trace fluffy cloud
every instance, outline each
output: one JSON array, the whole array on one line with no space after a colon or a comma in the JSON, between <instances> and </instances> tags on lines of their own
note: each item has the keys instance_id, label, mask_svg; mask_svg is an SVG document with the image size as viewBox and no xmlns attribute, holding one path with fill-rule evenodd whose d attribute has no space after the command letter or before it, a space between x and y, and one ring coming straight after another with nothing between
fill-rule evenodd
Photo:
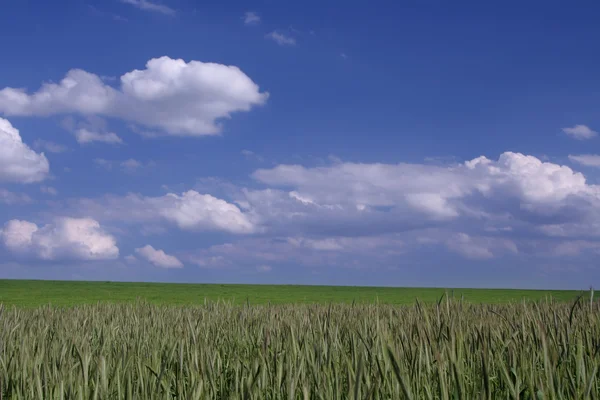
<instances>
[{"instance_id":1,"label":"fluffy cloud","mask_svg":"<svg viewBox=\"0 0 600 400\"><path fill-rule=\"evenodd\" d=\"M167 254L162 250L158 250L149 245L147 245L142 248L135 249L136 253L145 259L149 262L158 267L165 268L179 268L184 267L180 260L173 256Z\"/></svg>"},{"instance_id":2,"label":"fluffy cloud","mask_svg":"<svg viewBox=\"0 0 600 400\"><path fill-rule=\"evenodd\" d=\"M546 245L532 244L537 240L547 240L555 246L558 240L584 240L594 242L600 235L600 187L587 182L584 175L566 166L540 160L524 154L507 152L494 159L479 157L463 163L440 164L362 164L337 161L328 166L308 167L297 165L280 165L270 169L259 169L252 175L257 184L267 187L242 188L231 185L205 187L204 193L221 191L221 198L191 190L183 193L154 197L133 195L81 200L71 205L81 213L98 218L153 225L163 220L189 231L220 231L235 234L258 234L265 239L259 245L251 244L241 253L244 257L264 246L277 249L264 251L270 254L288 254L311 263L311 254L319 254L319 259L333 263L340 262L335 253L347 253L359 249L374 260L374 254L391 255L428 242L473 259L482 259L517 253L538 253ZM231 248L215 248L192 261L205 267L218 266L232 256L222 252ZM253 265L273 265L273 259L258 257ZM417 235L423 240L401 239L392 235Z\"/></svg>"},{"instance_id":3,"label":"fluffy cloud","mask_svg":"<svg viewBox=\"0 0 600 400\"><path fill-rule=\"evenodd\" d=\"M0 118L0 181L24 183L30 183L42 181L48 176L49 170L49 164L47 159L43 153L39 154L34 151L25 144L22 140L18 130L12 126L8 120Z\"/></svg>"},{"instance_id":4,"label":"fluffy cloud","mask_svg":"<svg viewBox=\"0 0 600 400\"><path fill-rule=\"evenodd\" d=\"M585 125L577 125L567 128L562 128L563 132L572 137L579 140L585 140L593 138L599 134L595 131L594 131Z\"/></svg>"},{"instance_id":5,"label":"fluffy cloud","mask_svg":"<svg viewBox=\"0 0 600 400\"><path fill-rule=\"evenodd\" d=\"M582 154L584 155L569 155L568 158L572 161L585 166L594 167L600 167L600 155Z\"/></svg>"},{"instance_id":6,"label":"fluffy cloud","mask_svg":"<svg viewBox=\"0 0 600 400\"><path fill-rule=\"evenodd\" d=\"M238 207L223 200L214 197L210 195L201 194L195 191L189 191L184 193L180 196L172 193L160 198L151 199L150 202L157 209L159 214L166 219L173 222L182 229L195 230L220 230L235 233L250 233L254 230L254 226Z\"/></svg>"},{"instance_id":7,"label":"fluffy cloud","mask_svg":"<svg viewBox=\"0 0 600 400\"><path fill-rule=\"evenodd\" d=\"M278 31L273 31L266 35L266 38L272 40L276 43L281 46L292 46L296 45L296 39Z\"/></svg>"},{"instance_id":8,"label":"fluffy cloud","mask_svg":"<svg viewBox=\"0 0 600 400\"><path fill-rule=\"evenodd\" d=\"M162 220L174 224L183 230L196 231L222 231L237 234L246 234L254 232L258 229L249 216L242 212L239 207L226 201L207 194L203 194L190 190L180 195L173 193L157 197L147 197L131 194L124 197L114 196L108 196L100 200L82 199L72 204L73 209L83 214L95 216L100 219L140 222L153 222Z\"/></svg>"},{"instance_id":9,"label":"fluffy cloud","mask_svg":"<svg viewBox=\"0 0 600 400\"><path fill-rule=\"evenodd\" d=\"M597 202L600 191L597 186L587 184L584 176L568 167L542 161L532 156L508 152L501 155L496 162L483 156L461 164L443 166L416 164L371 164L339 163L326 167L307 168L299 165L281 165L271 169L257 170L252 177L267 185L294 189L288 193L296 203L293 207L309 207L316 210L344 211L351 214L373 215L382 210L389 210L391 214L413 219L419 214L421 220L448 221L461 217L476 216L481 217L492 214L515 213L524 218L528 215L556 215L568 208L573 211L577 202Z\"/></svg>"},{"instance_id":10,"label":"fluffy cloud","mask_svg":"<svg viewBox=\"0 0 600 400\"><path fill-rule=\"evenodd\" d=\"M119 251L114 238L102 230L98 222L89 218L59 218L54 223L39 227L33 222L18 220L8 221L0 233L0 237L7 248L16 253L32 255L44 260L67 259L92 260L113 259L118 257Z\"/></svg>"},{"instance_id":11,"label":"fluffy cloud","mask_svg":"<svg viewBox=\"0 0 600 400\"><path fill-rule=\"evenodd\" d=\"M230 117L234 112L249 111L252 107L265 104L269 93L260 92L259 87L237 67L211 63L173 59L165 56L149 60L144 70L134 70L121 76L118 90L108 85L97 75L78 69L70 70L59 83L45 83L36 93L28 94L24 89L8 88L0 89L0 111L6 115L41 116L60 114L73 114L115 117L151 128L160 129L170 135L193 136L218 134L221 130L220 120Z\"/></svg>"}]
</instances>

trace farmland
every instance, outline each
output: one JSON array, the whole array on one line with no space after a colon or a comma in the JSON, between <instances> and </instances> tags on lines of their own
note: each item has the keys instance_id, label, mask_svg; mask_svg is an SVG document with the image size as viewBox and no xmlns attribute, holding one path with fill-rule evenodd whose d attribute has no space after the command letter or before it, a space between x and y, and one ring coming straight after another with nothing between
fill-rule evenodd
<instances>
[{"instance_id":1,"label":"farmland","mask_svg":"<svg viewBox=\"0 0 600 400\"><path fill-rule=\"evenodd\" d=\"M1 399L446 399L600 399L599 359L600 306L591 293L484 290L452 290L340 287L200 285L81 282L0 281L0 391Z\"/></svg>"},{"instance_id":2,"label":"farmland","mask_svg":"<svg viewBox=\"0 0 600 400\"><path fill-rule=\"evenodd\" d=\"M130 302L141 300L160 305L190 305L219 300L239 304L260 304L353 303L413 304L417 300L427 303L435 302L446 293L473 303L495 304L519 301L523 299L540 300L550 297L563 301L573 300L580 292L574 291L547 291L492 289L399 288L385 287L304 286L286 285L235 285L101 282L67 281L34 281L0 280L0 302L8 306L33 307L49 304L57 306L69 306L102 302Z\"/></svg>"},{"instance_id":3,"label":"farmland","mask_svg":"<svg viewBox=\"0 0 600 400\"><path fill-rule=\"evenodd\" d=\"M0 380L2 395L5 399L316 399L518 399L584 399L600 397L600 384L597 377L600 324L598 304L583 300L573 303L553 303L549 301L491 306L471 304L445 298L440 303L405 306L366 304L237 306L211 302L198 306L162 306L146 303L84 305L70 308L44 307L30 309L6 308L0 314Z\"/></svg>"}]
</instances>

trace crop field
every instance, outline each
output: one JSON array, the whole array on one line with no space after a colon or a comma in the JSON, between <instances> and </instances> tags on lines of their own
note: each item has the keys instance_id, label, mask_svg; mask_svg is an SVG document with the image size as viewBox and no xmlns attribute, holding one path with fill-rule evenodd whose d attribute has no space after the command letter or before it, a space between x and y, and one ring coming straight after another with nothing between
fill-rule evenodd
<instances>
[{"instance_id":1,"label":"crop field","mask_svg":"<svg viewBox=\"0 0 600 400\"><path fill-rule=\"evenodd\" d=\"M454 295L441 289L341 288L282 286L192 285L19 281L0 281L0 399L448 399L600 399L600 306L591 293L455 290Z\"/></svg>"},{"instance_id":2,"label":"crop field","mask_svg":"<svg viewBox=\"0 0 600 400\"><path fill-rule=\"evenodd\" d=\"M234 305L208 302L198 306L161 306L145 302L33 308L4 307L0 315L0 392L3 399L518 399L596 399L600 397L600 382L597 374L600 361L600 321L598 304L584 297L573 303L547 301L492 305L479 305L443 298L439 303L402 306L371 304Z\"/></svg>"},{"instance_id":3,"label":"crop field","mask_svg":"<svg viewBox=\"0 0 600 400\"><path fill-rule=\"evenodd\" d=\"M463 298L466 302L495 304L528 300L541 300L551 297L556 300L565 301L574 300L580 292L576 291L549 291L490 289L401 288L385 287L306 286L284 285L236 285L202 284L136 283L122 282L47 281L0 280L0 302L8 306L33 307L50 304L57 306L67 306L105 302L131 302L141 300L160 305L186 305L203 304L205 300L212 301L225 301L229 303L254 305L261 304L354 303L412 304L417 300L426 303L436 302L445 293L457 299Z\"/></svg>"}]
</instances>

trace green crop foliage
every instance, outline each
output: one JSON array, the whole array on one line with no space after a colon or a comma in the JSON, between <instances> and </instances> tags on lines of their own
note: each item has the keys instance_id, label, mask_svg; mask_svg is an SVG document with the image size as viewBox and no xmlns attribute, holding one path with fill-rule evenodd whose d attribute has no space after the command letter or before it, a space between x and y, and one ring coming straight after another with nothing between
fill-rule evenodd
<instances>
[{"instance_id":1,"label":"green crop foliage","mask_svg":"<svg viewBox=\"0 0 600 400\"><path fill-rule=\"evenodd\" d=\"M0 392L3 399L397 399L600 399L598 368L600 361L600 307L588 296L569 303L550 300L494 305L467 303L447 296L434 303L416 303L412 305L354 304L237 305L221 302L209 302L194 306L163 306L147 302L28 308L4 307L0 315Z\"/></svg>"},{"instance_id":2,"label":"green crop foliage","mask_svg":"<svg viewBox=\"0 0 600 400\"><path fill-rule=\"evenodd\" d=\"M130 302L141 300L160 305L187 305L202 304L205 300L216 301L224 301L237 304L280 304L379 303L411 305L417 298L426 303L435 303L447 290L443 288L356 287L344 286L259 285L207 284L142 283L138 282L109 282L0 280L0 303L25 307L35 307L51 304L57 306L70 306L110 301L115 303ZM576 291L544 290L486 289L448 289L449 296L475 303L495 304L528 300L542 300L549 296L557 300L572 301L580 293Z\"/></svg>"}]
</instances>

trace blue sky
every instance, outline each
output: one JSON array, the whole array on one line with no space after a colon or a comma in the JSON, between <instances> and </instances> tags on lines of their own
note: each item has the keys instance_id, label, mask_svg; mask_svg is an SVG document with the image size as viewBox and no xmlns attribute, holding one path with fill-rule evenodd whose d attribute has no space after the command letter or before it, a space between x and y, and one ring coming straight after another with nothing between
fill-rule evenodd
<instances>
[{"instance_id":1,"label":"blue sky","mask_svg":"<svg viewBox=\"0 0 600 400\"><path fill-rule=\"evenodd\" d=\"M167 0L69 0L54 2L7 0L0 14L0 278L135 280L154 281L482 287L583 288L600 284L600 181L598 51L600 6L588 2L574 6L556 2L459 2L431 1L381 2L262 2Z\"/></svg>"}]
</instances>

